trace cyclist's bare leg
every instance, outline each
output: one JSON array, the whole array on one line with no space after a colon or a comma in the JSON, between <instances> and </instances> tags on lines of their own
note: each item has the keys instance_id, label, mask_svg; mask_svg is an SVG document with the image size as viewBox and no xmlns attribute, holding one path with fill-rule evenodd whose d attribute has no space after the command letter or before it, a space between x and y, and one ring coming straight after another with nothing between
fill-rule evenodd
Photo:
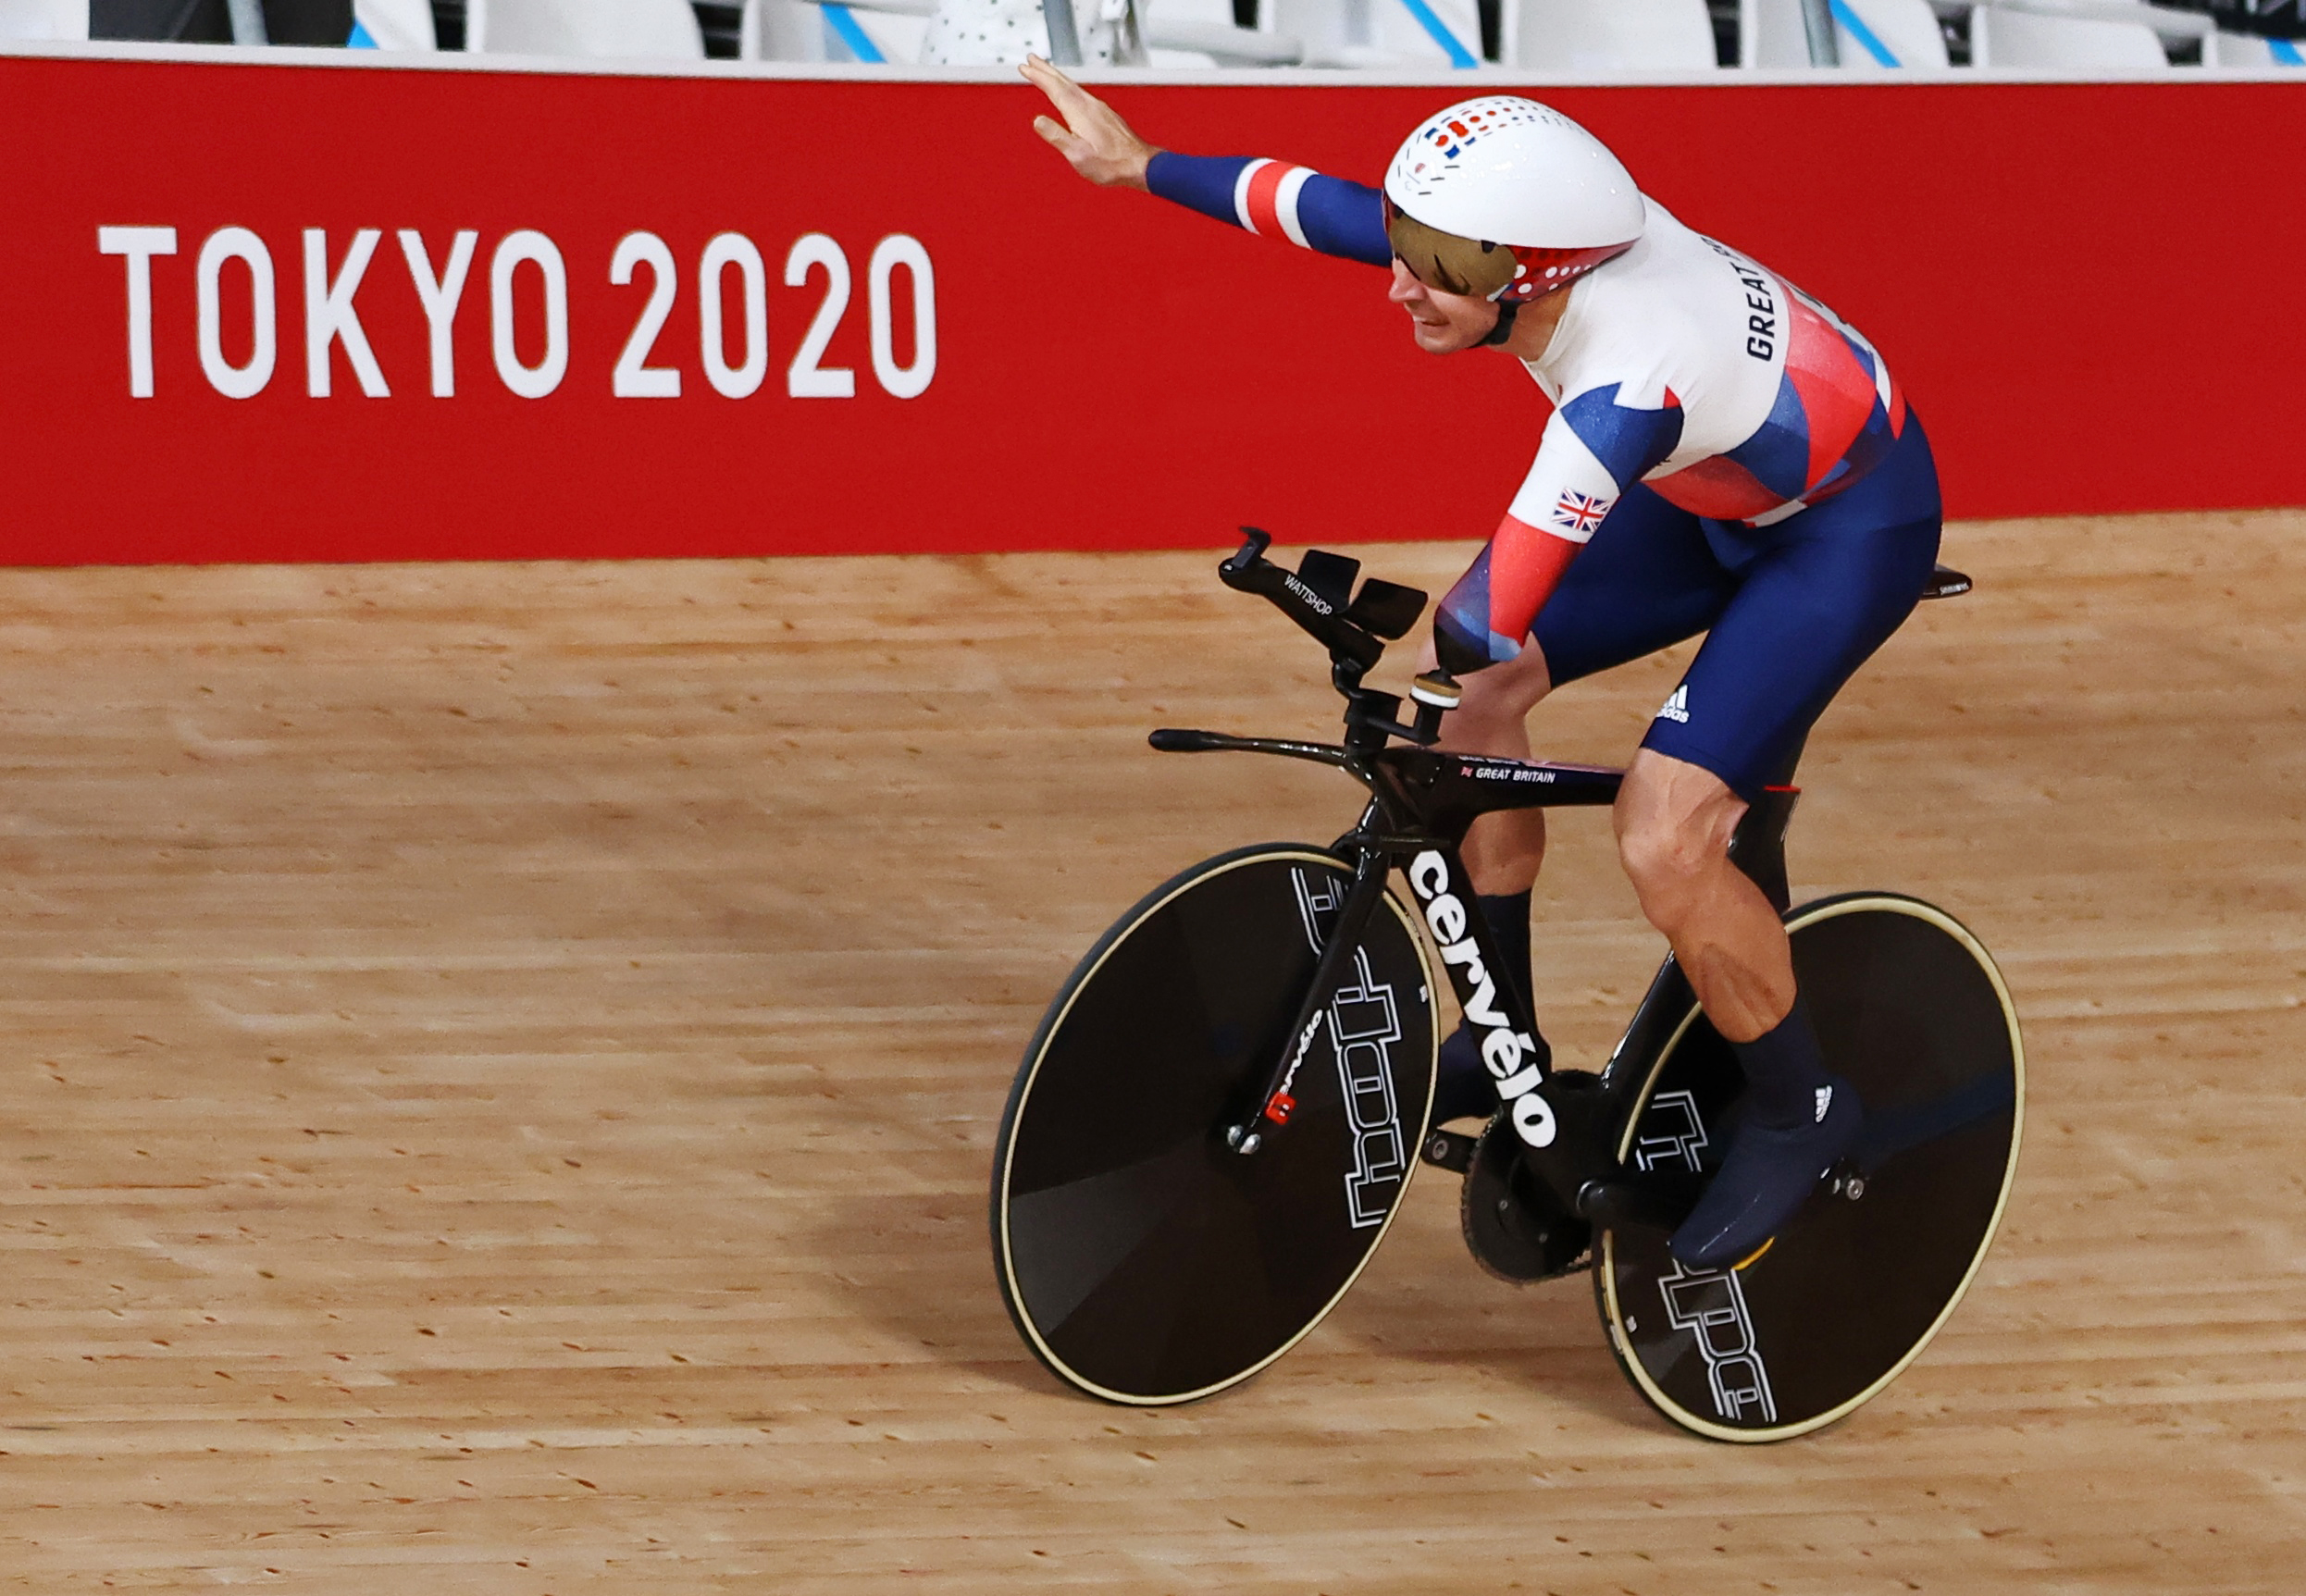
<instances>
[{"instance_id":1,"label":"cyclist's bare leg","mask_svg":"<svg viewBox=\"0 0 2306 1596\"><path fill-rule=\"evenodd\" d=\"M1621 860L1649 922L1667 937L1714 1028L1731 1043L1748 1042L1773 1029L1791 1010L1796 991L1787 932L1766 895L1729 859L1729 844L1748 806L1718 776L1696 765L1644 749L1636 751L1616 805L1614 822Z\"/></svg>"},{"instance_id":2,"label":"cyclist's bare leg","mask_svg":"<svg viewBox=\"0 0 2306 1596\"><path fill-rule=\"evenodd\" d=\"M1529 896L1543 860L1546 840L1543 810L1493 811L1475 820L1459 849L1477 896L1477 907L1508 964L1519 964L1516 982L1529 981ZM1532 642L1514 660L1469 674L1461 680L1462 700L1444 721L1444 751L1527 759L1531 751L1526 717L1550 688L1550 675L1539 649ZM1434 1105L1434 1123L1456 1118L1487 1118L1497 1107L1491 1082L1469 1030L1463 1024L1442 1044ZM1530 1033L1547 1060L1542 1028ZM1420 669L1431 669L1434 662L1431 641Z\"/></svg>"},{"instance_id":3,"label":"cyclist's bare leg","mask_svg":"<svg viewBox=\"0 0 2306 1596\"><path fill-rule=\"evenodd\" d=\"M1620 855L1647 918L1668 938L1715 1028L1732 1043L1753 1040L1783 1021L1793 1002L1794 985L1788 937L1768 898L1728 859L1729 843L1747 806L1711 771L1648 749L1638 749L1614 813ZM1550 690L1551 678L1541 650L1532 640L1516 659L1464 677L1462 703L1445 721L1444 750L1527 759L1531 753L1526 718ZM1544 811L1533 809L1482 815L1469 832L1461 851L1477 893L1511 895L1531 889L1542 865L1545 846Z\"/></svg>"},{"instance_id":4,"label":"cyclist's bare leg","mask_svg":"<svg viewBox=\"0 0 2306 1596\"><path fill-rule=\"evenodd\" d=\"M1446 717L1441 750L1519 759L1529 759L1531 749L1526 722L1537 703L1550 691L1551 678L1541 651L1533 641L1515 659L1469 674L1461 681L1461 704ZM1477 894L1506 897L1531 890L1540 871L1545 847L1545 823L1542 809L1492 812L1474 821L1460 851ZM1431 642L1420 669L1432 668Z\"/></svg>"},{"instance_id":5,"label":"cyclist's bare leg","mask_svg":"<svg viewBox=\"0 0 2306 1596\"><path fill-rule=\"evenodd\" d=\"M1788 934L1768 898L1729 859L1728 847L1747 806L1718 777L1696 765L1643 749L1631 762L1614 813L1620 857L1649 921L1666 934L1708 1019L1735 1051L1747 1083L1747 1116L1733 1132L1723 1164L1669 1243L1673 1256L1690 1268L1720 1268L1754 1256L1808 1196L1822 1170L1853 1144L1864 1114L1847 1083L1829 1075L1816 1036L1798 1000Z\"/></svg>"}]
</instances>

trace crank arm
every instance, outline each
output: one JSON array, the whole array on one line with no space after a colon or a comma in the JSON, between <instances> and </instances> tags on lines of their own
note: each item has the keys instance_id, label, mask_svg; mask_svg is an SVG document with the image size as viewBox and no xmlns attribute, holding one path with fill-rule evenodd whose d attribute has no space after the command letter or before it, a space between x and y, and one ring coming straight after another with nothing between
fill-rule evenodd
<instances>
[{"instance_id":1,"label":"crank arm","mask_svg":"<svg viewBox=\"0 0 2306 1596\"><path fill-rule=\"evenodd\" d=\"M1575 1211L1600 1230L1637 1229L1669 1231L1678 1228L1695 1206L1705 1183L1693 1176L1653 1173L1627 1178L1589 1181L1577 1192Z\"/></svg>"}]
</instances>

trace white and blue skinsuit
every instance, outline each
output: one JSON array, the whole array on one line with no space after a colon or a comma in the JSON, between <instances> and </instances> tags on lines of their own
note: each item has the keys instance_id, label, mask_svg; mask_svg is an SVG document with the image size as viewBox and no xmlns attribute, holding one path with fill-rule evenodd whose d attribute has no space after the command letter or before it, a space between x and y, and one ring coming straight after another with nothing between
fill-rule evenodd
<instances>
[{"instance_id":1,"label":"white and blue skinsuit","mask_svg":"<svg viewBox=\"0 0 2306 1596\"><path fill-rule=\"evenodd\" d=\"M1627 251L1579 278L1544 354L1523 363L1554 408L1527 476L1491 541L1439 606L1435 627L1445 662L1461 669L1511 659L1533 637L1556 686L1706 633L1708 637L1643 745L1711 771L1747 799L1786 776L1810 725L1846 679L1911 612L1933 570L1941 516L1936 473L1925 435L1878 352L1831 311L1744 254L1696 232L1646 198L1643 235ZM1277 160L1159 154L1147 176L1153 193L1251 231L1381 267L1393 262L1379 191Z\"/></svg>"}]
</instances>

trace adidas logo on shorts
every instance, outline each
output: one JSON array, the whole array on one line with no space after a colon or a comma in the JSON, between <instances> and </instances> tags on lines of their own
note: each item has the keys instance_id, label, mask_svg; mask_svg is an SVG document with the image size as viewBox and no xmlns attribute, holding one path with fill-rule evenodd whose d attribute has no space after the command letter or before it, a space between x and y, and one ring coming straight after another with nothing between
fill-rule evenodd
<instances>
[{"instance_id":1,"label":"adidas logo on shorts","mask_svg":"<svg viewBox=\"0 0 2306 1596\"><path fill-rule=\"evenodd\" d=\"M1655 718L1687 724L1690 718L1688 703L1688 687L1684 684L1677 687L1657 712Z\"/></svg>"}]
</instances>

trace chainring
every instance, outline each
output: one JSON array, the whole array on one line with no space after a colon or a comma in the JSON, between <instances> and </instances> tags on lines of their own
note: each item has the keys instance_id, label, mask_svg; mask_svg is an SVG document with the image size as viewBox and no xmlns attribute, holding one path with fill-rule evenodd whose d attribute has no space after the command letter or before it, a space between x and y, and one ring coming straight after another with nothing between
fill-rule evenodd
<instances>
[{"instance_id":1,"label":"chainring","mask_svg":"<svg viewBox=\"0 0 2306 1596\"><path fill-rule=\"evenodd\" d=\"M1501 1108L1475 1139L1461 1194L1461 1230L1469 1252L1487 1273L1512 1283L1527 1283L1568 1274L1590 1263L1592 1227L1569 1210L1523 1160L1520 1141L1507 1114Z\"/></svg>"}]
</instances>

